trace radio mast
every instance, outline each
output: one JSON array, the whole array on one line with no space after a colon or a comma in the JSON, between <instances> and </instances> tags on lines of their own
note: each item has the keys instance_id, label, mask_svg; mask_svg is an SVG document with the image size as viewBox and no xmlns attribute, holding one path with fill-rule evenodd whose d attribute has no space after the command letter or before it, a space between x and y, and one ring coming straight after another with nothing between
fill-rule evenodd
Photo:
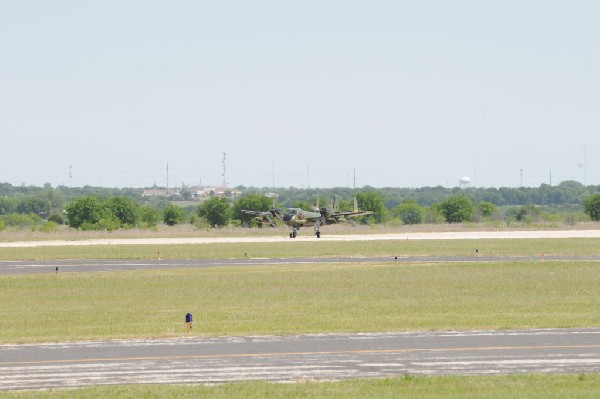
<instances>
[{"instance_id":1,"label":"radio mast","mask_svg":"<svg viewBox=\"0 0 600 399\"><path fill-rule=\"evenodd\" d=\"M222 161L223 167L223 173L222 171L223 182L222 184L223 188L227 188L226 171L226 153L224 152L222 153L223 157Z\"/></svg>"}]
</instances>

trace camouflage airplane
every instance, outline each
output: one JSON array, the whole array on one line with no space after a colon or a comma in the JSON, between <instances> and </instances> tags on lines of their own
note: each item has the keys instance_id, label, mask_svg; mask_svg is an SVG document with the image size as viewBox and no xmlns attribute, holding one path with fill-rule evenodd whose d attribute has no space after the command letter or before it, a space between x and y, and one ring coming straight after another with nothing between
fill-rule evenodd
<instances>
[{"instance_id":1,"label":"camouflage airplane","mask_svg":"<svg viewBox=\"0 0 600 399\"><path fill-rule=\"evenodd\" d=\"M282 214L281 209L276 208L272 208L268 211L262 211L242 210L242 212L253 216L253 218L257 223L259 227L263 227L265 225L272 227L276 226L276 220L282 220Z\"/></svg>"},{"instance_id":2,"label":"camouflage airplane","mask_svg":"<svg viewBox=\"0 0 600 399\"><path fill-rule=\"evenodd\" d=\"M315 235L320 239L320 225L333 224L344 222L348 222L353 223L354 221L349 218L360 216L374 214L370 211L359 211L357 205L356 199L354 199L354 211L335 211L335 196L334 199L333 209L325 207L319 208L317 199L317 204L311 211L307 211L300 208L287 208L282 213L280 209L274 208L267 212L243 210L242 212L256 216L255 220L261 224L269 223L272 227L275 223L275 220L280 220L290 227L289 238L296 238L297 232L301 227L310 226L314 226Z\"/></svg>"}]
</instances>

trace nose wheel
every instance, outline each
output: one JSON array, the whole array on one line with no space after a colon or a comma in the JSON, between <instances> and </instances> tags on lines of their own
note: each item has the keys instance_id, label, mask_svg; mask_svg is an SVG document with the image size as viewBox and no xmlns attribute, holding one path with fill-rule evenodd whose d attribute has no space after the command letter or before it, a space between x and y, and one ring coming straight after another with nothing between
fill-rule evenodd
<instances>
[{"instance_id":1,"label":"nose wheel","mask_svg":"<svg viewBox=\"0 0 600 399\"><path fill-rule=\"evenodd\" d=\"M289 236L291 238L296 238L297 234L297 230L294 228L290 231Z\"/></svg>"}]
</instances>

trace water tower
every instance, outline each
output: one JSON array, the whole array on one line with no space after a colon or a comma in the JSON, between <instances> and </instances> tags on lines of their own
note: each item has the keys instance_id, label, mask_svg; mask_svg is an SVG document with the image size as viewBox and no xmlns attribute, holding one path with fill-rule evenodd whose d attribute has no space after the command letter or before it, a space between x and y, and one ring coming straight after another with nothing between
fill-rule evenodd
<instances>
[{"instance_id":1,"label":"water tower","mask_svg":"<svg viewBox=\"0 0 600 399\"><path fill-rule=\"evenodd\" d=\"M459 187L462 189L464 189L470 186L471 182L471 180L469 177L463 176L465 177L461 177L459 181Z\"/></svg>"}]
</instances>

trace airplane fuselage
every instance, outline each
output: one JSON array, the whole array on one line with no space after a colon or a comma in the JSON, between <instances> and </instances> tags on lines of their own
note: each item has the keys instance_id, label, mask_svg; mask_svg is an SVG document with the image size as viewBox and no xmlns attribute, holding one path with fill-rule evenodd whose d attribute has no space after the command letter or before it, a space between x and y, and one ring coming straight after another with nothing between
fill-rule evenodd
<instances>
[{"instance_id":1,"label":"airplane fuselage","mask_svg":"<svg viewBox=\"0 0 600 399\"><path fill-rule=\"evenodd\" d=\"M316 222L322 220L322 214L315 212L305 211L299 208L289 208L284 211L283 215L283 219L284 223L293 228L297 229L301 227L308 226L314 226Z\"/></svg>"}]
</instances>

